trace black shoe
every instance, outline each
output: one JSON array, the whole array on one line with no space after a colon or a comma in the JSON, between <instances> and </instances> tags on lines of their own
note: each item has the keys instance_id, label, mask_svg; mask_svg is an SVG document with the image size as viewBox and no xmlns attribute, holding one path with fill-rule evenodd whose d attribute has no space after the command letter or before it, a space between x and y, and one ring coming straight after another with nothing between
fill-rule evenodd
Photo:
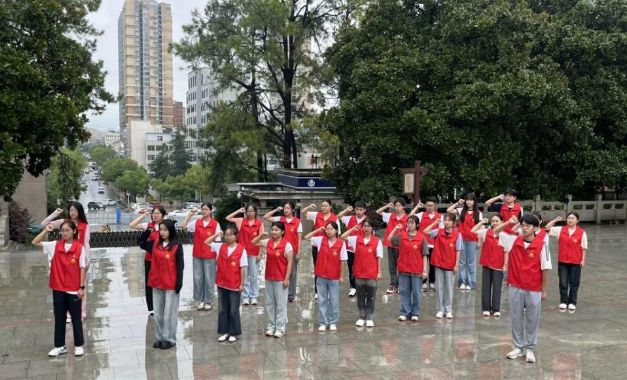
<instances>
[{"instance_id":1,"label":"black shoe","mask_svg":"<svg viewBox=\"0 0 627 380\"><path fill-rule=\"evenodd\" d=\"M153 345L153 348L162 348L163 342L159 341L155 341Z\"/></svg>"},{"instance_id":2,"label":"black shoe","mask_svg":"<svg viewBox=\"0 0 627 380\"><path fill-rule=\"evenodd\" d=\"M166 341L167 342L162 342L161 347L161 349L169 349L177 344L174 343L171 343Z\"/></svg>"}]
</instances>

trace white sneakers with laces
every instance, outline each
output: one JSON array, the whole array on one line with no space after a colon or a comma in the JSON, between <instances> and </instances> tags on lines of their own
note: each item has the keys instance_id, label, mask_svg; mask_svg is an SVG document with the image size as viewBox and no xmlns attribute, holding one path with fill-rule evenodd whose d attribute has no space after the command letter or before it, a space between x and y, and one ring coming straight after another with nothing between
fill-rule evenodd
<instances>
[{"instance_id":1,"label":"white sneakers with laces","mask_svg":"<svg viewBox=\"0 0 627 380\"><path fill-rule=\"evenodd\" d=\"M48 354L49 357L57 357L63 354L66 354L68 351L66 346L62 346L64 347L56 347L51 350Z\"/></svg>"}]
</instances>

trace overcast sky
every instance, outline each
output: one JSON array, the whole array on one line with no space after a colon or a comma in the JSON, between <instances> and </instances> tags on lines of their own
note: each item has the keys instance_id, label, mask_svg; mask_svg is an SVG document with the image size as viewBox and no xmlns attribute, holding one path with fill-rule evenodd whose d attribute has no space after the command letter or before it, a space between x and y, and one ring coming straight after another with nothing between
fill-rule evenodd
<instances>
[{"instance_id":1,"label":"overcast sky","mask_svg":"<svg viewBox=\"0 0 627 380\"><path fill-rule=\"evenodd\" d=\"M107 73L105 83L106 89L111 93L117 96L119 92L118 73L118 19L123 6L124 0L103 0L98 12L89 15L89 19L95 27L103 31L103 35L99 37L97 48L94 59L104 61L104 69ZM171 4L173 23L173 41L178 42L183 36L182 26L191 22L191 12L195 9L203 9L208 0L172 0L159 2ZM86 126L106 131L110 129L119 130L118 104L108 104L106 111L101 115L88 114L90 120ZM175 55L173 59L174 77L174 100L185 102L187 80L188 64Z\"/></svg>"}]
</instances>

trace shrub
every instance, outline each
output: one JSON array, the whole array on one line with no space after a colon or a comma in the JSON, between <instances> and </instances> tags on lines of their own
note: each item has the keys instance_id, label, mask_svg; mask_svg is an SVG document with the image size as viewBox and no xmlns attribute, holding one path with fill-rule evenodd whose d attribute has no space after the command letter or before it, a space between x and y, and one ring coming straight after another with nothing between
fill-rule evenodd
<instances>
[{"instance_id":1,"label":"shrub","mask_svg":"<svg viewBox=\"0 0 627 380\"><path fill-rule=\"evenodd\" d=\"M21 210L20 206L14 201L9 204L9 217L10 239L19 243L26 244L28 241L29 232L28 229L31 218L29 211L25 208Z\"/></svg>"}]
</instances>

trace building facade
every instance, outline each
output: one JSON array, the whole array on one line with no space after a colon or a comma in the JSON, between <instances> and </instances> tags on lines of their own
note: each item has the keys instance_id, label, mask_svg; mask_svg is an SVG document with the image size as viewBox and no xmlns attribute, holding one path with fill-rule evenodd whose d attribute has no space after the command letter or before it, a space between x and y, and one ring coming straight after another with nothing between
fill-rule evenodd
<instances>
[{"instance_id":1,"label":"building facade","mask_svg":"<svg viewBox=\"0 0 627 380\"><path fill-rule=\"evenodd\" d=\"M120 134L117 132L113 131L109 131L104 134L104 144L107 146L113 147L115 143L121 142L120 141Z\"/></svg>"},{"instance_id":2,"label":"building facade","mask_svg":"<svg viewBox=\"0 0 627 380\"><path fill-rule=\"evenodd\" d=\"M185 108L183 102L175 101L174 106L174 127L177 128L184 128L185 126Z\"/></svg>"},{"instance_id":3,"label":"building facade","mask_svg":"<svg viewBox=\"0 0 627 380\"><path fill-rule=\"evenodd\" d=\"M156 157L164 151L168 152L171 146L172 136L170 133L145 133L145 155L146 153L145 162L145 167L150 175L154 172L150 169L150 165L156 158Z\"/></svg>"},{"instance_id":4,"label":"building facade","mask_svg":"<svg viewBox=\"0 0 627 380\"><path fill-rule=\"evenodd\" d=\"M154 125L147 121L132 121L128 130L128 143L126 146L128 153L128 157L137 162L138 165L148 169L147 162L147 135L152 134L164 134L163 129L161 125Z\"/></svg>"}]
</instances>

